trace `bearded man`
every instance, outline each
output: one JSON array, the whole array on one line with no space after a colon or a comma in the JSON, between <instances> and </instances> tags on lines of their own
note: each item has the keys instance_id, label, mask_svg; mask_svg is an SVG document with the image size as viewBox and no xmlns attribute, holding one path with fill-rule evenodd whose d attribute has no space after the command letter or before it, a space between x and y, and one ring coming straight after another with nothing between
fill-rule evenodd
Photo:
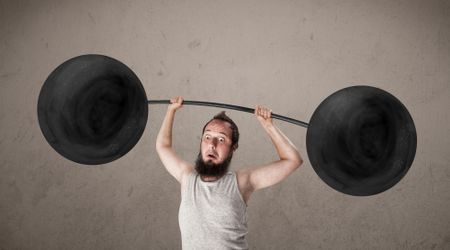
<instances>
[{"instance_id":1,"label":"bearded man","mask_svg":"<svg viewBox=\"0 0 450 250\"><path fill-rule=\"evenodd\" d=\"M199 154L194 165L179 158L172 147L172 131L175 113L182 105L183 97L172 98L157 138L156 143L157 153L168 172L181 184L181 201L179 211L179 224L183 249L248 249L247 236L247 205L252 194L256 191L277 184L286 178L303 163L301 156L291 141L272 123L271 110L260 106L255 107L255 114L258 120L271 139L279 156L278 160L264 165L247 167L236 171L229 171L229 166L234 152L238 147L239 135L238 126L223 112L213 117L203 128Z\"/></svg>"}]
</instances>

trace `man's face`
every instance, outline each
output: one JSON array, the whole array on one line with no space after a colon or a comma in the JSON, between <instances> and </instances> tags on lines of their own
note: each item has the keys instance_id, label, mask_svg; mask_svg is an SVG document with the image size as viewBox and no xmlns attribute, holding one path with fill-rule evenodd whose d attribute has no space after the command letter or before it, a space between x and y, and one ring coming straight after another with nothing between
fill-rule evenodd
<instances>
[{"instance_id":1,"label":"man's face","mask_svg":"<svg viewBox=\"0 0 450 250\"><path fill-rule=\"evenodd\" d=\"M232 131L230 127L229 123L219 120L212 120L205 128L205 130L202 136L199 158L201 159L197 159L197 169L200 174L215 176L219 176L223 174L228 168L228 164L230 163L233 151L231 146L232 144L231 135L232 137Z\"/></svg>"},{"instance_id":2,"label":"man's face","mask_svg":"<svg viewBox=\"0 0 450 250\"><path fill-rule=\"evenodd\" d=\"M201 145L201 151L203 160L207 163L210 162L216 164L222 163L228 156L231 152L232 139L231 139L232 131L228 123L220 120L212 120L206 127L204 132L202 136Z\"/></svg>"}]
</instances>

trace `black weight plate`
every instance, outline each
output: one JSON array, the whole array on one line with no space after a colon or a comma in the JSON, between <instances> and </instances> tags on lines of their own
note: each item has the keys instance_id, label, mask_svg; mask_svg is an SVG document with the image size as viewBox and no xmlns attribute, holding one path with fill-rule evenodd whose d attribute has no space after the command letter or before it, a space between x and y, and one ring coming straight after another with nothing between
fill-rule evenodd
<instances>
[{"instance_id":1,"label":"black weight plate","mask_svg":"<svg viewBox=\"0 0 450 250\"><path fill-rule=\"evenodd\" d=\"M414 123L406 108L399 100L389 93L378 88L366 86L353 86L338 91L326 98L318 107L313 114L308 127L306 140L309 159L315 171L322 180L331 187L340 192L351 195L360 196L369 196L385 191L399 182L409 169L414 159L417 141Z\"/></svg>"},{"instance_id":2,"label":"black weight plate","mask_svg":"<svg viewBox=\"0 0 450 250\"><path fill-rule=\"evenodd\" d=\"M40 127L44 136L51 146L60 154L66 158L78 163L91 165L108 163L124 155L135 146L143 133L146 125L148 114L148 107L146 93L139 79L127 66L115 59L101 55L83 55L68 60L56 68L49 76L41 89L38 101L38 118Z\"/></svg>"}]
</instances>

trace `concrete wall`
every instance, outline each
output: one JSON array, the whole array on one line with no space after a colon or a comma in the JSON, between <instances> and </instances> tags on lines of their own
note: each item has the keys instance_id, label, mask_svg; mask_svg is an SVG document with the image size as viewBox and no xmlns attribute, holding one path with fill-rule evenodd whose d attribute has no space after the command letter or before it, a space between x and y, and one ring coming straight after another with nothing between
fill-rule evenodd
<instances>
[{"instance_id":1,"label":"concrete wall","mask_svg":"<svg viewBox=\"0 0 450 250\"><path fill-rule=\"evenodd\" d=\"M306 161L302 168L278 185L255 193L249 203L249 243L252 249L450 249L450 125L450 100L450 1L286 1L143 1L10 1L0 0L0 249L181 249L177 216L180 197L178 184L165 170L155 152L155 139L166 110L165 106L150 106L148 125L142 138L133 150L119 160L101 166L83 166L64 159L51 148L42 135L37 120L37 100L41 86L51 71L66 59L86 53L100 53L119 59L133 69L143 83L149 99L165 99L180 94L187 99L222 102L252 107L258 104L269 106L277 113L293 117L307 122L320 102L332 93L347 86L362 84L381 88L395 95L409 110L417 127L418 143L416 158L408 174L391 190L369 197L353 197L336 192L321 181L312 169L307 157L305 145L306 129L281 122L275 122L296 145ZM233 159L233 170L274 160L277 155L268 137L253 115L229 110L228 114L241 126L241 144ZM193 161L197 153L202 125L221 109L186 106L177 113L174 131L174 147L184 159Z\"/></svg>"}]
</instances>

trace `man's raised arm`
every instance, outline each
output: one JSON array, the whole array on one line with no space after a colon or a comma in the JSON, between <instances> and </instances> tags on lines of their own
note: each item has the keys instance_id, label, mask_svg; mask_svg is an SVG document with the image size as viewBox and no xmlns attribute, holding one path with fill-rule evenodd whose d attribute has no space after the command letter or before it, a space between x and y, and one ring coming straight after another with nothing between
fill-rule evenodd
<instances>
[{"instance_id":1,"label":"man's raised arm","mask_svg":"<svg viewBox=\"0 0 450 250\"><path fill-rule=\"evenodd\" d=\"M246 171L247 180L251 188L252 192L257 190L277 184L286 178L303 163L303 161L299 153L294 145L283 133L280 129L273 124L271 116L271 110L258 106L257 107L254 112L259 121L271 139L276 149L280 159L277 161L261 166L251 168Z\"/></svg>"},{"instance_id":2,"label":"man's raised arm","mask_svg":"<svg viewBox=\"0 0 450 250\"><path fill-rule=\"evenodd\" d=\"M190 164L182 160L177 156L172 147L172 131L175 114L177 109L179 109L182 105L183 100L182 97L171 98L171 103L168 108L167 112L157 137L156 142L156 149L159 156L163 164L167 170L177 181L181 183L181 180L184 174L192 170L193 168Z\"/></svg>"}]
</instances>

